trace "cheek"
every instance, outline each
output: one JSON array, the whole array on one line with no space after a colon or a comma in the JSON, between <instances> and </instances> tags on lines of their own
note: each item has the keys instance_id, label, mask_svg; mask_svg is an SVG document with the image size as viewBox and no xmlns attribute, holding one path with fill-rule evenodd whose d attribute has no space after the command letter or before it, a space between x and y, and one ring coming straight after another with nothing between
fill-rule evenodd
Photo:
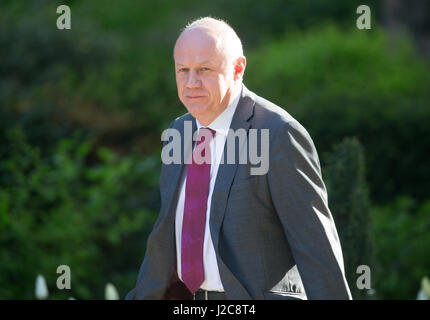
<instances>
[{"instance_id":1,"label":"cheek","mask_svg":"<svg viewBox=\"0 0 430 320\"><path fill-rule=\"evenodd\" d=\"M207 90L211 92L211 94L215 96L219 96L222 92L226 84L225 85L224 80L223 78L218 76L219 77L213 77L207 78L205 82L204 81L204 86Z\"/></svg>"},{"instance_id":2,"label":"cheek","mask_svg":"<svg viewBox=\"0 0 430 320\"><path fill-rule=\"evenodd\" d=\"M178 76L176 76L176 82L178 89L180 87L183 81L182 82L182 77Z\"/></svg>"},{"instance_id":3,"label":"cheek","mask_svg":"<svg viewBox=\"0 0 430 320\"><path fill-rule=\"evenodd\" d=\"M228 80L230 79L228 79L221 75L220 75L217 80L217 90L218 94L220 97L220 99L222 99L227 91L231 86L231 85Z\"/></svg>"},{"instance_id":4,"label":"cheek","mask_svg":"<svg viewBox=\"0 0 430 320\"><path fill-rule=\"evenodd\" d=\"M185 82L183 77L176 77L176 84L178 92L179 93L180 93L184 90L185 86Z\"/></svg>"},{"instance_id":5,"label":"cheek","mask_svg":"<svg viewBox=\"0 0 430 320\"><path fill-rule=\"evenodd\" d=\"M179 98L179 100L183 102L183 98L182 97L184 89L184 81L183 81L178 77L176 77L177 94Z\"/></svg>"}]
</instances>

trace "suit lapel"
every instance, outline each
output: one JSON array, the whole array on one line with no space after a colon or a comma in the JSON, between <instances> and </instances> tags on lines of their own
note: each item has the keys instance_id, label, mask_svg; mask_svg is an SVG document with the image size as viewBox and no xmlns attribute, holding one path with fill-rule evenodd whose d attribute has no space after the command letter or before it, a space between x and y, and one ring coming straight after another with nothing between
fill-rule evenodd
<instances>
[{"instance_id":1,"label":"suit lapel","mask_svg":"<svg viewBox=\"0 0 430 320\"><path fill-rule=\"evenodd\" d=\"M235 143L235 164L229 164L225 161L219 167L211 202L210 225L211 234L215 249L218 252L219 237L220 229L221 228L231 187L237 168L239 157L239 152L247 141L240 143ZM249 119L251 118L253 114L255 101L251 98L251 94L243 84L242 93L230 127L234 131L241 129L246 130L247 134L250 127ZM227 142L225 143L223 157L226 161L227 147Z\"/></svg>"},{"instance_id":2,"label":"suit lapel","mask_svg":"<svg viewBox=\"0 0 430 320\"><path fill-rule=\"evenodd\" d=\"M211 202L210 219L210 230L214 248L216 252L219 270L223 284L229 299L252 299L244 286L234 275L224 261L222 261L219 249L219 242L220 232L224 217L231 186L236 172L239 160L239 152L247 141L235 144L235 164L227 164L227 140L223 152L224 163L220 164L218 171ZM252 93L248 91L243 84L242 93L230 127L234 132L239 129L245 129L248 136L248 130L250 127L249 119L253 116L255 100L252 97ZM232 133L229 130L229 135Z\"/></svg>"},{"instance_id":3,"label":"suit lapel","mask_svg":"<svg viewBox=\"0 0 430 320\"><path fill-rule=\"evenodd\" d=\"M167 170L166 176L169 177L169 193L166 202L168 205L167 211L167 215L176 209L177 199L179 195L179 188L180 190L183 174L185 173L185 169L187 165L184 159L188 159L191 153L193 146L195 142L192 140L192 136L197 129L196 121L191 115L187 115L184 122L180 123L178 130L179 130L181 138L181 154L182 158L180 164L171 164L166 166ZM184 125L185 121L189 121L188 125L191 123L192 132L190 136L186 135L188 134L184 129Z\"/></svg>"},{"instance_id":4,"label":"suit lapel","mask_svg":"<svg viewBox=\"0 0 430 320\"><path fill-rule=\"evenodd\" d=\"M187 135L186 128L184 131L184 122L181 122L176 129L180 131L181 141L181 153L182 159L180 164L174 164L166 165L166 177L169 177L169 184L166 191L167 195L165 202L167 206L163 221L160 225L167 228L165 234L171 237L168 241L171 246L169 264L169 276L174 272L176 265L176 251L175 228L176 205L178 201L180 188L182 184L182 178L185 173L187 165L185 161L192 151L194 143L192 137L197 128L196 121L191 115L187 115L184 121L189 121L188 126L191 122L191 136Z\"/></svg>"}]
</instances>

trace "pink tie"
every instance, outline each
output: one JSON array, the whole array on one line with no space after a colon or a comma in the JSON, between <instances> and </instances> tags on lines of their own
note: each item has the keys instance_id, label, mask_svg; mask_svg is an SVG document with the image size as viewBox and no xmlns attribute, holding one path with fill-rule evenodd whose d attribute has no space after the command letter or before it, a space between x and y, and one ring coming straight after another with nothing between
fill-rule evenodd
<instances>
[{"instance_id":1,"label":"pink tie","mask_svg":"<svg viewBox=\"0 0 430 320\"><path fill-rule=\"evenodd\" d=\"M207 202L209 193L210 175L211 165L210 161L211 157L209 144L216 132L209 128L201 128L199 131L198 142L192 157L192 161L187 167L187 174L182 231L181 246L181 268L182 280L193 295L200 287L204 280L203 249L206 220ZM202 159L208 159L208 162L202 162ZM205 137L209 137L208 141L204 141ZM207 156L204 151L208 151Z\"/></svg>"}]
</instances>

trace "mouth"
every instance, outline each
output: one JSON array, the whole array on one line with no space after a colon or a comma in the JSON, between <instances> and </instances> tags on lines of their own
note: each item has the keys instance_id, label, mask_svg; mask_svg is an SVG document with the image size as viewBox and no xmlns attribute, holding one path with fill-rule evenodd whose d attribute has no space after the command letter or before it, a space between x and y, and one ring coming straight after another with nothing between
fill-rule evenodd
<instances>
[{"instance_id":1,"label":"mouth","mask_svg":"<svg viewBox=\"0 0 430 320\"><path fill-rule=\"evenodd\" d=\"M194 100L202 98L204 98L204 96L199 96L195 95L197 96L186 96L187 99Z\"/></svg>"}]
</instances>

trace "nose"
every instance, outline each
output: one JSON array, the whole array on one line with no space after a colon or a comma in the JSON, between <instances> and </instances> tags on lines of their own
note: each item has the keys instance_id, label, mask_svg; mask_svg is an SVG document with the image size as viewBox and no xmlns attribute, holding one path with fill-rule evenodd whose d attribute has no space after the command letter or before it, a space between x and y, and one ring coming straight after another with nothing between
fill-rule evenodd
<instances>
[{"instance_id":1,"label":"nose","mask_svg":"<svg viewBox=\"0 0 430 320\"><path fill-rule=\"evenodd\" d=\"M194 71L190 71L187 80L187 88L193 89L191 88L196 88L200 87L201 83L201 81L197 75Z\"/></svg>"}]
</instances>

